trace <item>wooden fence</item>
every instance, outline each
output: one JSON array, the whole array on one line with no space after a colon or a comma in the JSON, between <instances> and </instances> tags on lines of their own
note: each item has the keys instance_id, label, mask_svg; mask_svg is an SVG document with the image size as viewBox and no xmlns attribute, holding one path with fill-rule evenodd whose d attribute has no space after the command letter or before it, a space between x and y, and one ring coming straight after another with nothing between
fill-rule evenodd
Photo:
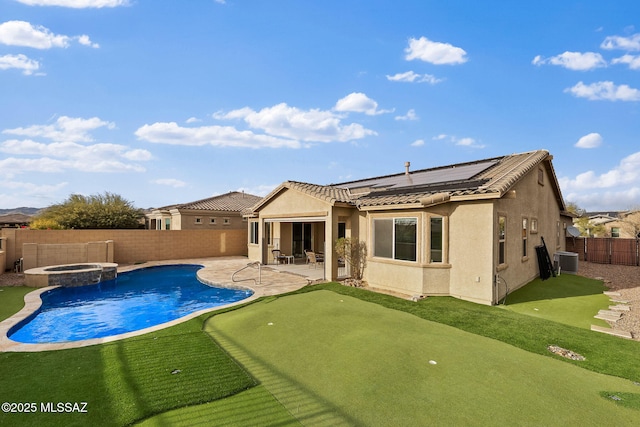
<instances>
[{"instance_id":1,"label":"wooden fence","mask_svg":"<svg viewBox=\"0 0 640 427\"><path fill-rule=\"evenodd\" d=\"M596 263L605 264L640 266L640 240L634 239L612 238L579 238L567 237L566 242L566 250L571 252L578 253L580 260Z\"/></svg>"}]
</instances>

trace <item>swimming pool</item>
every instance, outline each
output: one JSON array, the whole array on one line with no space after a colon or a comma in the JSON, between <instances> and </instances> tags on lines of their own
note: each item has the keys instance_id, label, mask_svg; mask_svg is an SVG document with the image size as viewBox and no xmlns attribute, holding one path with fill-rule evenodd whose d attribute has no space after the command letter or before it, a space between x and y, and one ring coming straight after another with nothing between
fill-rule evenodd
<instances>
[{"instance_id":1,"label":"swimming pool","mask_svg":"<svg viewBox=\"0 0 640 427\"><path fill-rule=\"evenodd\" d=\"M11 340L23 343L55 343L107 337L140 330L181 318L195 312L235 302L250 297L253 292L247 289L234 289L209 286L197 281L196 272L203 266L197 265L171 265L150 267L119 274L117 278L97 284L77 287L63 287L50 290L41 294L42 306L36 312L9 330L8 336Z\"/></svg>"}]
</instances>

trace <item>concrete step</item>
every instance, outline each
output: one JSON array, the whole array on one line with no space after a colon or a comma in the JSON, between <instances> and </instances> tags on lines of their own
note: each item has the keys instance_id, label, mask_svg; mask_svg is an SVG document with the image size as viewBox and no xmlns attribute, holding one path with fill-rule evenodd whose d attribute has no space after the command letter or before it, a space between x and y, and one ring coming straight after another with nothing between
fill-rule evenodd
<instances>
[{"instance_id":1,"label":"concrete step","mask_svg":"<svg viewBox=\"0 0 640 427\"><path fill-rule=\"evenodd\" d=\"M603 291L604 295L618 297L622 295L618 292L614 291Z\"/></svg>"},{"instance_id":2,"label":"concrete step","mask_svg":"<svg viewBox=\"0 0 640 427\"><path fill-rule=\"evenodd\" d=\"M618 318L622 316L622 314L620 311L608 310L599 310L598 314L600 315L604 315L618 317Z\"/></svg>"},{"instance_id":3,"label":"concrete step","mask_svg":"<svg viewBox=\"0 0 640 427\"><path fill-rule=\"evenodd\" d=\"M629 302L630 301L616 298L612 298L609 300L613 303L620 304L628 304Z\"/></svg>"},{"instance_id":4,"label":"concrete step","mask_svg":"<svg viewBox=\"0 0 640 427\"><path fill-rule=\"evenodd\" d=\"M616 322L621 318L622 314L621 312L612 311L608 310L600 310L597 315L594 316L594 318L612 322Z\"/></svg>"},{"instance_id":5,"label":"concrete step","mask_svg":"<svg viewBox=\"0 0 640 427\"><path fill-rule=\"evenodd\" d=\"M622 304L617 304L619 305L609 306L609 310L616 311L625 312L629 312L630 310L630 306Z\"/></svg>"},{"instance_id":6,"label":"concrete step","mask_svg":"<svg viewBox=\"0 0 640 427\"><path fill-rule=\"evenodd\" d=\"M591 325L591 330L594 331L603 333L628 339L633 339L633 338L630 332L614 330L610 328L598 326L596 325Z\"/></svg>"}]
</instances>

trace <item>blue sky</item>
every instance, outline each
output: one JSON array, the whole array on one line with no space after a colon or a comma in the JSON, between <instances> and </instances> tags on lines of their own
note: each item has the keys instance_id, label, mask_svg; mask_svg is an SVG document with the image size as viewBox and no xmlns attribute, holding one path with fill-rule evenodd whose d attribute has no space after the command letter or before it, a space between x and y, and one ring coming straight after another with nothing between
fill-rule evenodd
<instances>
[{"instance_id":1,"label":"blue sky","mask_svg":"<svg viewBox=\"0 0 640 427\"><path fill-rule=\"evenodd\" d=\"M0 208L43 207L64 201L70 194L117 193L142 208L183 203L238 189L262 196L286 179L325 184L402 172L406 160L414 170L538 149L550 150L565 199L589 210L623 210L640 206L640 1L444 1L150 0L0 0Z\"/></svg>"}]
</instances>

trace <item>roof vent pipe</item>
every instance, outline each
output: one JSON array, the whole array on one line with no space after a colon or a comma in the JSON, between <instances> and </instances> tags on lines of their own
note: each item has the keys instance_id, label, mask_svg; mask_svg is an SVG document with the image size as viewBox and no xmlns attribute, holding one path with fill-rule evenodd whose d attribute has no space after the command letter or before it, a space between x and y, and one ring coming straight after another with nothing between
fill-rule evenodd
<instances>
[{"instance_id":1,"label":"roof vent pipe","mask_svg":"<svg viewBox=\"0 0 640 427\"><path fill-rule=\"evenodd\" d=\"M408 162L405 162L405 174L408 175L409 175L410 162L406 161Z\"/></svg>"}]
</instances>

